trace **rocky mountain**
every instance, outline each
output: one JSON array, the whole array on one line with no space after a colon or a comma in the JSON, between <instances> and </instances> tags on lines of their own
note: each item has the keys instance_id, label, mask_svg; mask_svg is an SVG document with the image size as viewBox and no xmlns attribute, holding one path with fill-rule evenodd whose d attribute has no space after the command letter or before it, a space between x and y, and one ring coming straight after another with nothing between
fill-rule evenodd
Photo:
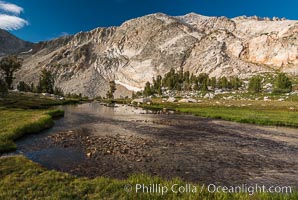
<instances>
[{"instance_id":1,"label":"rocky mountain","mask_svg":"<svg viewBox=\"0 0 298 200\"><path fill-rule=\"evenodd\" d=\"M195 74L204 72L216 77L237 75L241 77L248 77L256 73L262 72L283 71L294 75L298 75L298 21L274 18L240 17L230 19L225 17L208 17L193 13L182 16L174 17L158 13L130 20L118 27L98 28L88 32L81 32L75 35L62 37L54 40L39 43L34 45L32 52L22 55L24 59L24 65L18 74L18 80L23 80L27 82L37 82L41 69L48 68L55 74L57 86L61 87L65 92L78 93L92 97L106 95L109 80L115 80L119 87L118 95L132 94L128 90L138 91L145 85L146 81L151 81L154 76L166 74L171 68L188 70Z\"/></svg>"},{"instance_id":2,"label":"rocky mountain","mask_svg":"<svg viewBox=\"0 0 298 200\"><path fill-rule=\"evenodd\" d=\"M19 54L23 52L29 52L32 47L33 43L27 42L20 39L16 37L8 32L4 30L0 29L0 57L9 54Z\"/></svg>"}]
</instances>

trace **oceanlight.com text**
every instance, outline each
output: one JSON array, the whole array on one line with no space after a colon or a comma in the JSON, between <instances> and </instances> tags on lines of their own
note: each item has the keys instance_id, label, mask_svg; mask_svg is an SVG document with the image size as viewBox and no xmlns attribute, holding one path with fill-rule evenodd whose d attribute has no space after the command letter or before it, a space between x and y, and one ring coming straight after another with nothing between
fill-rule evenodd
<instances>
[{"instance_id":1,"label":"oceanlight.com text","mask_svg":"<svg viewBox=\"0 0 298 200\"><path fill-rule=\"evenodd\" d=\"M201 193L206 191L206 190L210 193L248 193L249 195L253 195L256 193L279 193L288 194L292 193L292 186L280 186L276 185L272 186L259 185L257 184L253 185L249 185L245 184L233 186L227 186L212 184L197 186L198 185L188 184L181 185L179 184L168 185L158 184L137 184L133 185L127 184L124 188L125 192L146 193L153 193L157 194L164 195L168 193Z\"/></svg>"}]
</instances>

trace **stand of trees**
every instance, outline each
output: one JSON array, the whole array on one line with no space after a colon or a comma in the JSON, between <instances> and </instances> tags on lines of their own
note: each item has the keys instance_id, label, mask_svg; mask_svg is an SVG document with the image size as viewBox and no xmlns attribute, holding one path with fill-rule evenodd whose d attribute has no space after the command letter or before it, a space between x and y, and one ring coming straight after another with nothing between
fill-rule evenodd
<instances>
[{"instance_id":1,"label":"stand of trees","mask_svg":"<svg viewBox=\"0 0 298 200\"><path fill-rule=\"evenodd\" d=\"M218 80L214 77L210 78L208 74L202 73L197 76L188 72L190 71L183 72L183 70L176 71L172 69L167 73L166 73L164 77L160 76L154 77L152 83L148 82L145 85L143 93L144 96L150 96L155 94L162 95L162 88L165 88L169 90L186 91L199 91L206 92L209 88L213 89L217 88L226 89L233 89L238 90L242 86L242 82L237 76L228 78L222 77Z\"/></svg>"},{"instance_id":2,"label":"stand of trees","mask_svg":"<svg viewBox=\"0 0 298 200\"><path fill-rule=\"evenodd\" d=\"M207 73L202 73L197 76L188 72L190 71L183 72L183 70L176 71L172 68L169 72L164 75L164 77L160 76L154 77L152 83L148 82L145 85L143 92L144 96L158 95L162 95L162 89L181 91L200 91L205 92L209 90L214 90L215 88L222 89L237 90L242 87L243 83L237 76L233 76L228 78L224 76L217 79L214 77L209 77ZM284 93L292 91L292 83L290 79L287 75L283 73L279 73L274 81L274 88L273 93ZM258 93L262 92L262 80L261 76L257 75L249 79L248 87L248 91L252 93Z\"/></svg>"},{"instance_id":3,"label":"stand of trees","mask_svg":"<svg viewBox=\"0 0 298 200\"><path fill-rule=\"evenodd\" d=\"M2 58L0 61L0 69L1 77L3 77L3 80L0 78L0 95L3 96L8 93L8 89L13 89L13 84L12 86L13 81L15 78L15 72L19 70L21 68L22 64L22 60L20 59L16 56L9 56ZM48 93L63 96L63 92L60 88L54 87L54 78L50 71L43 69L40 76L39 82L36 87L35 87L33 83L29 85L23 81L20 81L17 86L17 90L27 92L44 93Z\"/></svg>"},{"instance_id":4,"label":"stand of trees","mask_svg":"<svg viewBox=\"0 0 298 200\"><path fill-rule=\"evenodd\" d=\"M283 93L287 93L292 91L292 83L289 77L284 73L279 73L275 79L274 78L273 89L273 93L278 94ZM258 93L262 92L263 85L262 84L262 78L258 75L257 75L250 78L248 87L248 91L254 93Z\"/></svg>"},{"instance_id":5,"label":"stand of trees","mask_svg":"<svg viewBox=\"0 0 298 200\"><path fill-rule=\"evenodd\" d=\"M64 95L63 91L59 88L58 87L54 87L54 78L51 72L45 69L43 69L40 76L38 83L36 87L33 83L30 85L28 84L23 81L20 81L17 86L17 89L20 91L28 92L41 93L45 93L54 94L60 96L64 96Z\"/></svg>"}]
</instances>

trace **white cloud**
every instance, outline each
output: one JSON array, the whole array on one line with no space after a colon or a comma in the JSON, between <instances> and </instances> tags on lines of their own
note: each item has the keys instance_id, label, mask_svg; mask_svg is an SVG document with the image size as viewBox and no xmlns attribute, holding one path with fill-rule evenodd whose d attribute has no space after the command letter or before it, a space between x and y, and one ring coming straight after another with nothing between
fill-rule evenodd
<instances>
[{"instance_id":1,"label":"white cloud","mask_svg":"<svg viewBox=\"0 0 298 200\"><path fill-rule=\"evenodd\" d=\"M0 29L9 30L16 30L20 29L26 25L30 24L25 20L16 16L12 16L4 14L0 14Z\"/></svg>"},{"instance_id":2,"label":"white cloud","mask_svg":"<svg viewBox=\"0 0 298 200\"><path fill-rule=\"evenodd\" d=\"M0 1L0 10L4 11L5 12L12 13L18 15L22 12L23 12L23 8L18 6L18 5L13 4L2 1Z\"/></svg>"},{"instance_id":3,"label":"white cloud","mask_svg":"<svg viewBox=\"0 0 298 200\"><path fill-rule=\"evenodd\" d=\"M9 30L7 31L13 30L17 30L23 28L24 26L29 24L28 21L25 20L19 17L19 14L25 10L21 7L17 5L3 1L0 0L0 29Z\"/></svg>"}]
</instances>

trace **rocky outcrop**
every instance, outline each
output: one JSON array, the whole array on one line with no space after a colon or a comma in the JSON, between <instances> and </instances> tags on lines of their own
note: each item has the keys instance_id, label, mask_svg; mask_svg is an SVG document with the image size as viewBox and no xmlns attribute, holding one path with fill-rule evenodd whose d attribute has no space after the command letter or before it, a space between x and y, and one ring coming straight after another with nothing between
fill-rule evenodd
<instances>
[{"instance_id":1,"label":"rocky outcrop","mask_svg":"<svg viewBox=\"0 0 298 200\"><path fill-rule=\"evenodd\" d=\"M239 17L231 19L224 17L208 17L192 13L184 16L174 17L158 13L130 20L118 27L98 28L88 32L81 32L75 35L64 37L34 45L32 52L22 55L24 59L24 65L18 74L18 80L23 80L29 82L38 82L38 75L42 68L48 68L55 74L57 86L62 88L64 92L79 93L92 97L106 95L109 80L115 80L121 90L121 94L125 95L124 89L138 91L144 86L147 81L151 81L153 76L163 75L172 68L188 70L195 74L204 72L216 77L238 75L243 78L248 77L255 73L279 70L298 75L298 21L279 19L272 19L253 17Z\"/></svg>"}]
</instances>

